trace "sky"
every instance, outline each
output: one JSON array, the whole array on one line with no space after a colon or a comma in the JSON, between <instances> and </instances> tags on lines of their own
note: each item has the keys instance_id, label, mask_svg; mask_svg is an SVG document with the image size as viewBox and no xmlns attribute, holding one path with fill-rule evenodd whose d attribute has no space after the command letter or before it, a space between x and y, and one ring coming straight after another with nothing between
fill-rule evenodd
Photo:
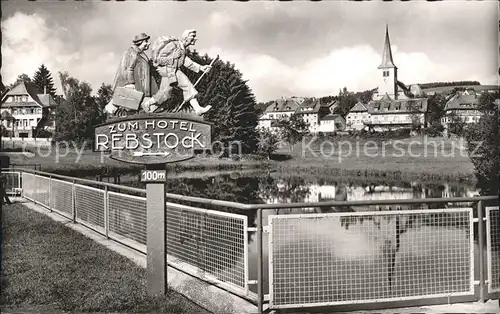
<instances>
[{"instance_id":1,"label":"sky","mask_svg":"<svg viewBox=\"0 0 500 314\"><path fill-rule=\"evenodd\" d=\"M2 2L2 76L4 84L11 84L22 72L32 76L42 62L51 71L59 94L61 90L57 72L67 71L69 75L91 84L95 93L102 83L111 84L122 54L130 45L135 35L145 31L153 40L160 36L181 36L184 29L197 29L199 39L194 47L199 53L215 57L218 53L222 60L231 62L241 71L259 102L289 96L319 97L337 94L343 86L352 92L375 88L381 74L377 68L381 61L386 25L388 25L394 61L398 69L398 79L406 84L442 81L477 80L484 84L498 84L498 7L496 1L386 2L354 2L334 1L312 2L277 2L273 1L237 2L222 1L208 2L184 2L136 1L114 2L92 1L36 1L11 0Z\"/></svg>"}]
</instances>

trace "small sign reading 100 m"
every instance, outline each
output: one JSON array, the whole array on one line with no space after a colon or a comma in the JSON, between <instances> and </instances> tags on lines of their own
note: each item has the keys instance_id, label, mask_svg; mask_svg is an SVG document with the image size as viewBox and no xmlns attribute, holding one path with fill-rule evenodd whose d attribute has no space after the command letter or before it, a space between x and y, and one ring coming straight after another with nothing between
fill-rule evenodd
<instances>
[{"instance_id":1,"label":"small sign reading 100 m","mask_svg":"<svg viewBox=\"0 0 500 314\"><path fill-rule=\"evenodd\" d=\"M141 182L160 182L158 183L166 182L166 170L142 170L141 173Z\"/></svg>"}]
</instances>

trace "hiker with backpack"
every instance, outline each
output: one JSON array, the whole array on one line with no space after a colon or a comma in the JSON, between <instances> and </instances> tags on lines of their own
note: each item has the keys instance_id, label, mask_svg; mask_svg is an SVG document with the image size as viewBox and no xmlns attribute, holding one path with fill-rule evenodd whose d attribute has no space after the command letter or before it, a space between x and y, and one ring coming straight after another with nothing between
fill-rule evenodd
<instances>
[{"instance_id":1,"label":"hiker with backpack","mask_svg":"<svg viewBox=\"0 0 500 314\"><path fill-rule=\"evenodd\" d=\"M201 107L196 98L198 93L194 86L186 75L179 69L183 66L197 73L201 71L206 73L211 69L211 65L201 65L191 60L187 55L187 48L196 43L196 30L192 29L183 32L181 39L173 37L160 37L153 43L152 52L152 58L153 64L162 78L158 92L153 97L158 104L162 104L169 98L169 94L172 88L176 87L182 89L184 101L181 105L189 102L193 109L195 114L200 116L210 110L212 106Z\"/></svg>"}]
</instances>

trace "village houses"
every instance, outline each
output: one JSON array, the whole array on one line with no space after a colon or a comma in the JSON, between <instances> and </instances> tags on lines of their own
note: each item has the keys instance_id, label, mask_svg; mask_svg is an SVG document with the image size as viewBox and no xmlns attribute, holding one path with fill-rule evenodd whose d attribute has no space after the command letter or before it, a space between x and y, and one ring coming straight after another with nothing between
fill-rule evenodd
<instances>
[{"instance_id":1,"label":"village houses","mask_svg":"<svg viewBox=\"0 0 500 314\"><path fill-rule=\"evenodd\" d=\"M291 98L282 98L272 102L266 109L263 114L259 119L258 128L274 131L278 130L277 124L280 119L285 118L289 118L294 114L300 115L309 127L309 132L315 134L321 132L325 133L338 131L345 129L345 121L340 115L332 113L336 103L332 102L323 106L318 98L289 97Z\"/></svg>"}]
</instances>

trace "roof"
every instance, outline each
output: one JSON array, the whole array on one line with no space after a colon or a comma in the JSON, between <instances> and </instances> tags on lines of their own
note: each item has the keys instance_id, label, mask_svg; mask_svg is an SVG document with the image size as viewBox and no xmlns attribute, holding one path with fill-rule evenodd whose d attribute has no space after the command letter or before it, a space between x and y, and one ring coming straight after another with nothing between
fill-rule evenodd
<instances>
[{"instance_id":1,"label":"roof","mask_svg":"<svg viewBox=\"0 0 500 314\"><path fill-rule=\"evenodd\" d=\"M477 109L477 106L479 102L479 97L474 94L470 94L472 95L461 93L460 92L456 94L446 103L445 110L473 110Z\"/></svg>"},{"instance_id":2,"label":"roof","mask_svg":"<svg viewBox=\"0 0 500 314\"><path fill-rule=\"evenodd\" d=\"M44 106L48 107L51 106L56 106L57 104L53 98L52 98L50 94L38 94L37 96Z\"/></svg>"},{"instance_id":3,"label":"roof","mask_svg":"<svg viewBox=\"0 0 500 314\"><path fill-rule=\"evenodd\" d=\"M10 121L17 120L7 111L5 111L1 113L1 119L4 120Z\"/></svg>"},{"instance_id":4,"label":"roof","mask_svg":"<svg viewBox=\"0 0 500 314\"><path fill-rule=\"evenodd\" d=\"M418 84L413 84L412 86L411 84L409 89L412 95L413 94L415 96L419 96L423 94L423 92L421 86Z\"/></svg>"},{"instance_id":5,"label":"roof","mask_svg":"<svg viewBox=\"0 0 500 314\"><path fill-rule=\"evenodd\" d=\"M356 103L353 107L349 112L365 112L369 110L367 108L363 103L360 102Z\"/></svg>"},{"instance_id":6,"label":"roof","mask_svg":"<svg viewBox=\"0 0 500 314\"><path fill-rule=\"evenodd\" d=\"M319 99L313 98L307 98L302 102L296 112L299 113L307 114L314 113L318 113L321 107L321 103Z\"/></svg>"},{"instance_id":7,"label":"roof","mask_svg":"<svg viewBox=\"0 0 500 314\"><path fill-rule=\"evenodd\" d=\"M394 65L391 48L389 36L388 25L386 25L386 31L384 49L382 57L382 62L378 68L380 69L385 68L396 68L396 66Z\"/></svg>"},{"instance_id":8,"label":"roof","mask_svg":"<svg viewBox=\"0 0 500 314\"><path fill-rule=\"evenodd\" d=\"M277 112L275 111L281 112L285 112L294 111L294 112L299 108L299 104L294 100L290 99L280 99L273 102L266 108L265 112Z\"/></svg>"},{"instance_id":9,"label":"roof","mask_svg":"<svg viewBox=\"0 0 500 314\"><path fill-rule=\"evenodd\" d=\"M338 100L334 100L332 101L327 104L321 105L324 107L330 108L330 110L331 110L335 108L339 105L339 101Z\"/></svg>"},{"instance_id":10,"label":"roof","mask_svg":"<svg viewBox=\"0 0 500 314\"><path fill-rule=\"evenodd\" d=\"M342 122L345 122L345 119L339 114L329 114L320 119L323 120L334 120Z\"/></svg>"},{"instance_id":11,"label":"roof","mask_svg":"<svg viewBox=\"0 0 500 314\"><path fill-rule=\"evenodd\" d=\"M422 113L427 111L428 101L427 103L427 98L397 99L399 100L389 99L384 99L385 95L384 98L380 100L370 101L366 106L370 114L376 114L399 113L411 113L420 112Z\"/></svg>"},{"instance_id":12,"label":"roof","mask_svg":"<svg viewBox=\"0 0 500 314\"><path fill-rule=\"evenodd\" d=\"M7 92L2 100L9 96L28 95L32 98L35 103L43 107L56 106L57 104L54 100L51 95L47 94L43 94L35 84L31 82L22 81L11 89L9 92ZM34 106L32 101L25 102L21 101L21 102L6 103L2 103L2 107L22 106L20 107Z\"/></svg>"}]
</instances>

